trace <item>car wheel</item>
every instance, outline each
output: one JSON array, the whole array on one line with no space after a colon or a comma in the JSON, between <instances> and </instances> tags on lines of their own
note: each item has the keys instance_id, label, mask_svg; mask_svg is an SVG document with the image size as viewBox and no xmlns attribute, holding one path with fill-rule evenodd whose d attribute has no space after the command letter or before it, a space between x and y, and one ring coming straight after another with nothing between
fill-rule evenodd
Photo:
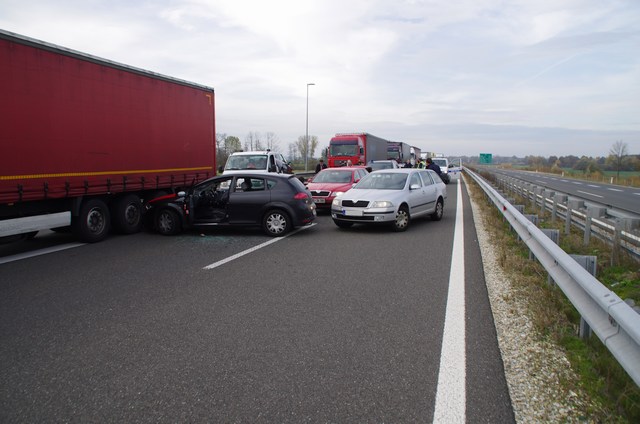
<instances>
[{"instance_id":1,"label":"car wheel","mask_svg":"<svg viewBox=\"0 0 640 424\"><path fill-rule=\"evenodd\" d=\"M270 236L281 236L285 234L290 231L292 225L291 220L288 215L284 212L280 210L270 210L264 215L263 222L263 229L266 234Z\"/></svg>"},{"instance_id":2,"label":"car wheel","mask_svg":"<svg viewBox=\"0 0 640 424\"><path fill-rule=\"evenodd\" d=\"M436 204L435 210L431 215L431 219L435 221L438 221L442 219L443 213L443 203L442 199L438 199L437 203Z\"/></svg>"},{"instance_id":3,"label":"car wheel","mask_svg":"<svg viewBox=\"0 0 640 424\"><path fill-rule=\"evenodd\" d=\"M394 231L399 232L405 231L409 227L410 219L408 210L406 206L401 206L397 212L395 220L392 225Z\"/></svg>"},{"instance_id":4,"label":"car wheel","mask_svg":"<svg viewBox=\"0 0 640 424\"><path fill-rule=\"evenodd\" d=\"M336 220L333 220L336 225L340 228L350 228L353 224L353 222L348 222Z\"/></svg>"},{"instance_id":5,"label":"car wheel","mask_svg":"<svg viewBox=\"0 0 640 424\"><path fill-rule=\"evenodd\" d=\"M82 242L93 243L98 242L107 237L111 225L109 209L104 201L98 199L92 199L83 203L78 216L72 219L72 231Z\"/></svg>"},{"instance_id":6,"label":"car wheel","mask_svg":"<svg viewBox=\"0 0 640 424\"><path fill-rule=\"evenodd\" d=\"M156 216L155 222L155 226L158 232L163 235L174 235L180 232L182 228L179 215L176 211L166 208L159 211Z\"/></svg>"}]
</instances>

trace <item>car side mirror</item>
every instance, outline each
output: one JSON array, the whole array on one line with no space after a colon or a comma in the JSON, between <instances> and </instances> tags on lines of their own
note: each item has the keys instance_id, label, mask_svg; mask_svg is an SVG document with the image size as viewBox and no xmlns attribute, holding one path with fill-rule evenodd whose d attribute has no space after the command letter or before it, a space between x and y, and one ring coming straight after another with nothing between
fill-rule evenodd
<instances>
[{"instance_id":1,"label":"car side mirror","mask_svg":"<svg viewBox=\"0 0 640 424\"><path fill-rule=\"evenodd\" d=\"M180 197L184 197L186 196L186 192L184 191L180 191L176 194Z\"/></svg>"},{"instance_id":2,"label":"car side mirror","mask_svg":"<svg viewBox=\"0 0 640 424\"><path fill-rule=\"evenodd\" d=\"M418 184L411 184L410 187L411 190L415 190L420 189L420 185Z\"/></svg>"}]
</instances>

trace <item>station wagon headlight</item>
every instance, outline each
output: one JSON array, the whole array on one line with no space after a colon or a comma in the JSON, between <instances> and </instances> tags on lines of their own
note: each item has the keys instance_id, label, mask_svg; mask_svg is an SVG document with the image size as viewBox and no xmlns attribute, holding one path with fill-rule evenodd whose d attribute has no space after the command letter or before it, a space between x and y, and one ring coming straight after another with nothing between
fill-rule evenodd
<instances>
[{"instance_id":1,"label":"station wagon headlight","mask_svg":"<svg viewBox=\"0 0 640 424\"><path fill-rule=\"evenodd\" d=\"M345 192L337 191L332 193L334 197L339 197L343 195L344 193Z\"/></svg>"},{"instance_id":2,"label":"station wagon headlight","mask_svg":"<svg viewBox=\"0 0 640 424\"><path fill-rule=\"evenodd\" d=\"M334 200L332 202L332 206L340 207L341 205L341 200L338 198L334 198Z\"/></svg>"},{"instance_id":3,"label":"station wagon headlight","mask_svg":"<svg viewBox=\"0 0 640 424\"><path fill-rule=\"evenodd\" d=\"M391 208L393 207L393 203L389 201L375 201L371 203L370 208Z\"/></svg>"}]
</instances>

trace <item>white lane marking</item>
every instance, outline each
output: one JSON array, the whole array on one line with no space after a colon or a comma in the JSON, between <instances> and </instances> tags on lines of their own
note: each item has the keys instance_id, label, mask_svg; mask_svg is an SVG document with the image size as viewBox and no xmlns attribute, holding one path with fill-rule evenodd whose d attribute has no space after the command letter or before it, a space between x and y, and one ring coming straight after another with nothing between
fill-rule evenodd
<instances>
[{"instance_id":1,"label":"white lane marking","mask_svg":"<svg viewBox=\"0 0 640 424\"><path fill-rule=\"evenodd\" d=\"M434 415L433 423L464 423L466 419L466 359L465 336L465 276L463 214L461 188L461 184L458 184L457 193L458 198L457 203L452 257L445 319Z\"/></svg>"},{"instance_id":2,"label":"white lane marking","mask_svg":"<svg viewBox=\"0 0 640 424\"><path fill-rule=\"evenodd\" d=\"M600 198L603 198L603 196L595 194L589 192L583 191L578 190L577 192Z\"/></svg>"},{"instance_id":3,"label":"white lane marking","mask_svg":"<svg viewBox=\"0 0 640 424\"><path fill-rule=\"evenodd\" d=\"M623 192L623 190L614 188L607 188L607 190L618 192Z\"/></svg>"},{"instance_id":4,"label":"white lane marking","mask_svg":"<svg viewBox=\"0 0 640 424\"><path fill-rule=\"evenodd\" d=\"M640 192L635 192L637 193L633 193L631 194L638 195L640 196Z\"/></svg>"},{"instance_id":5,"label":"white lane marking","mask_svg":"<svg viewBox=\"0 0 640 424\"><path fill-rule=\"evenodd\" d=\"M8 263L20 260L52 253L78 247L85 245L85 243L72 243L46 248L24 253L9 256L0 258L0 264Z\"/></svg>"},{"instance_id":6,"label":"white lane marking","mask_svg":"<svg viewBox=\"0 0 640 424\"><path fill-rule=\"evenodd\" d=\"M202 269L213 269L220 266L239 258L243 256L284 239L291 235L316 225L314 222L313 224L301 227L295 230L284 236L275 238L246 250L238 253L226 258L219 261L206 266Z\"/></svg>"},{"instance_id":7,"label":"white lane marking","mask_svg":"<svg viewBox=\"0 0 640 424\"><path fill-rule=\"evenodd\" d=\"M571 182L576 185L584 185L580 182L575 181Z\"/></svg>"},{"instance_id":8,"label":"white lane marking","mask_svg":"<svg viewBox=\"0 0 640 424\"><path fill-rule=\"evenodd\" d=\"M588 186L591 187L596 188L600 188L600 186L598 185L589 184Z\"/></svg>"}]
</instances>

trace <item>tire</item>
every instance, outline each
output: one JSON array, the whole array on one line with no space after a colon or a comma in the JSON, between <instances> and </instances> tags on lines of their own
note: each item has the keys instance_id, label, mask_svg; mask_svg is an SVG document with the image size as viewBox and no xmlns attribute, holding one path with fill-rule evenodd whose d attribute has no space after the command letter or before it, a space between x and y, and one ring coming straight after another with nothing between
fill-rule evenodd
<instances>
[{"instance_id":1,"label":"tire","mask_svg":"<svg viewBox=\"0 0 640 424\"><path fill-rule=\"evenodd\" d=\"M395 218L394 222L392 223L392 227L395 232L401 232L406 231L409 226L410 222L410 216L408 210L406 206L401 206L398 211Z\"/></svg>"},{"instance_id":2,"label":"tire","mask_svg":"<svg viewBox=\"0 0 640 424\"><path fill-rule=\"evenodd\" d=\"M348 228L352 227L353 223L354 222L348 222L336 220L333 220L334 223L340 228Z\"/></svg>"},{"instance_id":3,"label":"tire","mask_svg":"<svg viewBox=\"0 0 640 424\"><path fill-rule=\"evenodd\" d=\"M442 199L438 199L435 210L431 215L431 219L434 221L439 221L442 219L443 215L443 201Z\"/></svg>"},{"instance_id":4,"label":"tire","mask_svg":"<svg viewBox=\"0 0 640 424\"><path fill-rule=\"evenodd\" d=\"M82 204L79 215L72 218L72 230L75 236L83 242L92 243L99 242L106 238L110 230L111 225L109 209L104 201L97 199L92 199Z\"/></svg>"},{"instance_id":5,"label":"tire","mask_svg":"<svg viewBox=\"0 0 640 424\"><path fill-rule=\"evenodd\" d=\"M264 215L263 222L263 230L267 235L277 237L282 236L290 231L292 227L291 219L288 214L281 210L275 209L269 211Z\"/></svg>"},{"instance_id":6,"label":"tire","mask_svg":"<svg viewBox=\"0 0 640 424\"><path fill-rule=\"evenodd\" d=\"M155 227L158 232L163 235L174 235L180 233L182 230L182 225L179 214L175 211L168 208L164 208L157 212L155 216Z\"/></svg>"},{"instance_id":7,"label":"tire","mask_svg":"<svg viewBox=\"0 0 640 424\"><path fill-rule=\"evenodd\" d=\"M140 197L134 194L129 194L117 200L113 206L112 211L113 223L117 231L123 234L132 234L140 231L142 227L143 221L142 217L143 213L142 205Z\"/></svg>"}]
</instances>

